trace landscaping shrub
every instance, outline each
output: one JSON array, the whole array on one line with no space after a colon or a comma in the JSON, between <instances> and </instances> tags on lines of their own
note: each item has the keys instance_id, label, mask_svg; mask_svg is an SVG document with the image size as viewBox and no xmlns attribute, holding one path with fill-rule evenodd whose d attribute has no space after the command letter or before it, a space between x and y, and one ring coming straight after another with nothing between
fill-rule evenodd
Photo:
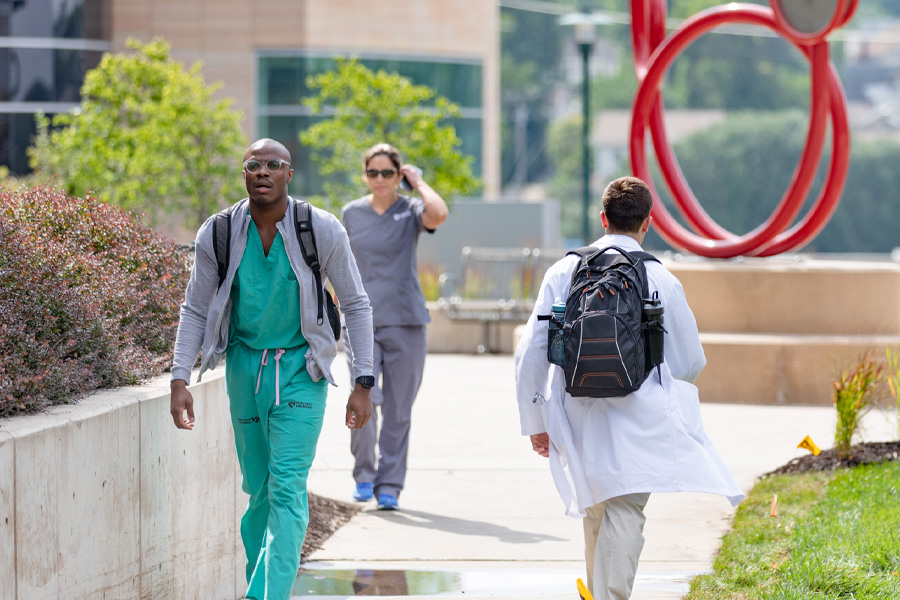
<instances>
[{"instance_id":1,"label":"landscaping shrub","mask_svg":"<svg viewBox=\"0 0 900 600\"><path fill-rule=\"evenodd\" d=\"M96 389L137 383L163 372L170 363L180 304L189 273L185 263L187 256L172 242L153 232L141 219L89 197L80 199L50 188L36 188L17 191L0 190L0 417L38 410L49 404L69 402Z\"/></svg>"},{"instance_id":2,"label":"landscaping shrub","mask_svg":"<svg viewBox=\"0 0 900 600\"><path fill-rule=\"evenodd\" d=\"M887 372L885 376L889 387L890 393L895 402L896 409L895 416L897 420L897 431L898 439L900 439L900 349L896 349L893 353L889 347L887 350Z\"/></svg>"},{"instance_id":3,"label":"landscaping shrub","mask_svg":"<svg viewBox=\"0 0 900 600\"><path fill-rule=\"evenodd\" d=\"M839 378L833 381L833 401L837 414L837 420L835 434L835 450L839 458L850 458L852 439L858 428L862 418L879 400L875 389L882 377L884 365L875 361L870 355L864 355L852 369L844 371Z\"/></svg>"}]
</instances>

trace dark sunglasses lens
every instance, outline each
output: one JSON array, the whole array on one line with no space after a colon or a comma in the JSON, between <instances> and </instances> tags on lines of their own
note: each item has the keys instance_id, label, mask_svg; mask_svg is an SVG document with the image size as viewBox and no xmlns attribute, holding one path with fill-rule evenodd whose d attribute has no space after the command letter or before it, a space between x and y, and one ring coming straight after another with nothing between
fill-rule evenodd
<instances>
[{"instance_id":1,"label":"dark sunglasses lens","mask_svg":"<svg viewBox=\"0 0 900 600\"><path fill-rule=\"evenodd\" d=\"M245 162L244 166L245 170L250 173L255 173L259 171L263 164L259 161L253 160Z\"/></svg>"},{"instance_id":2,"label":"dark sunglasses lens","mask_svg":"<svg viewBox=\"0 0 900 600\"><path fill-rule=\"evenodd\" d=\"M276 160L271 160L267 161L266 166L268 171L272 172L277 171L282 167L283 161L275 159Z\"/></svg>"},{"instance_id":3,"label":"dark sunglasses lens","mask_svg":"<svg viewBox=\"0 0 900 600\"><path fill-rule=\"evenodd\" d=\"M367 177L373 179L377 178L379 174L386 179L394 177L397 171L388 169L383 170L367 169L366 172Z\"/></svg>"}]
</instances>

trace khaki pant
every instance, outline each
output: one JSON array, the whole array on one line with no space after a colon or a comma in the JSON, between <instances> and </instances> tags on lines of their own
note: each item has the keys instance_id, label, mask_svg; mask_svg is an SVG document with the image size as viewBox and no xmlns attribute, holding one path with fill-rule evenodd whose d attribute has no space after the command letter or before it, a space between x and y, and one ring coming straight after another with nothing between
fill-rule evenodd
<instances>
[{"instance_id":1,"label":"khaki pant","mask_svg":"<svg viewBox=\"0 0 900 600\"><path fill-rule=\"evenodd\" d=\"M588 508L583 523L585 542L585 555L587 571L587 584L593 595L594 600L626 600L630 597L641 553L645 539L642 532L646 518L643 511L649 498L649 492L616 497Z\"/></svg>"}]
</instances>

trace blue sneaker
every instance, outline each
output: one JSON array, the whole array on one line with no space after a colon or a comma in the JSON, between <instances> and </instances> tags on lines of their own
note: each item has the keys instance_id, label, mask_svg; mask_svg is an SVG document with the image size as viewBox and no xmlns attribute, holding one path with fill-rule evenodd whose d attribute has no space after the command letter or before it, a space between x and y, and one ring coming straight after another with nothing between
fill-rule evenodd
<instances>
[{"instance_id":1,"label":"blue sneaker","mask_svg":"<svg viewBox=\"0 0 900 600\"><path fill-rule=\"evenodd\" d=\"M365 502L372 499L374 495L373 490L373 483L369 482L369 483L356 483L356 489L353 495L353 500L360 502Z\"/></svg>"},{"instance_id":2,"label":"blue sneaker","mask_svg":"<svg viewBox=\"0 0 900 600\"><path fill-rule=\"evenodd\" d=\"M398 510L399 507L397 498L394 496L386 493L378 494L378 504L377 506L378 510Z\"/></svg>"}]
</instances>

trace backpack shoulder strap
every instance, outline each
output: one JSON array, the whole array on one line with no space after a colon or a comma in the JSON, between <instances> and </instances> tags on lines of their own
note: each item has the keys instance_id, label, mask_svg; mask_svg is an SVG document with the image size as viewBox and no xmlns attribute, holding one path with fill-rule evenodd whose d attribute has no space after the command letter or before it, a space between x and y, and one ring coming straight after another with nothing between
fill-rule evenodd
<instances>
[{"instance_id":1,"label":"backpack shoulder strap","mask_svg":"<svg viewBox=\"0 0 900 600\"><path fill-rule=\"evenodd\" d=\"M217 261L218 269L218 287L221 287L225 279L230 259L231 219L233 206L216 213L213 223L213 233L214 253Z\"/></svg>"},{"instance_id":2,"label":"backpack shoulder strap","mask_svg":"<svg viewBox=\"0 0 900 600\"><path fill-rule=\"evenodd\" d=\"M661 264L661 261L653 255L649 253L642 251L635 252L630 252L631 256L640 259L644 261L649 261L656 262Z\"/></svg>"},{"instance_id":3,"label":"backpack shoulder strap","mask_svg":"<svg viewBox=\"0 0 900 600\"><path fill-rule=\"evenodd\" d=\"M567 252L567 255L576 255L582 258L588 257L601 251L600 249L594 246L588 245Z\"/></svg>"},{"instance_id":4,"label":"backpack shoulder strap","mask_svg":"<svg viewBox=\"0 0 900 600\"><path fill-rule=\"evenodd\" d=\"M631 256L632 256L640 261L640 269L643 280L642 284L643 286L642 293L644 298L649 297L649 281L646 272L646 267L643 263L647 261L657 262L657 263L661 264L660 260L651 254L643 251L631 252Z\"/></svg>"},{"instance_id":5,"label":"backpack shoulder strap","mask_svg":"<svg viewBox=\"0 0 900 600\"><path fill-rule=\"evenodd\" d=\"M320 326L324 321L323 287L321 276L321 267L318 257L316 244L311 215L312 211L308 202L301 200L296 200L294 206L294 216L296 233L303 257L308 267L312 270L316 285L318 301L317 314L317 321Z\"/></svg>"}]
</instances>

